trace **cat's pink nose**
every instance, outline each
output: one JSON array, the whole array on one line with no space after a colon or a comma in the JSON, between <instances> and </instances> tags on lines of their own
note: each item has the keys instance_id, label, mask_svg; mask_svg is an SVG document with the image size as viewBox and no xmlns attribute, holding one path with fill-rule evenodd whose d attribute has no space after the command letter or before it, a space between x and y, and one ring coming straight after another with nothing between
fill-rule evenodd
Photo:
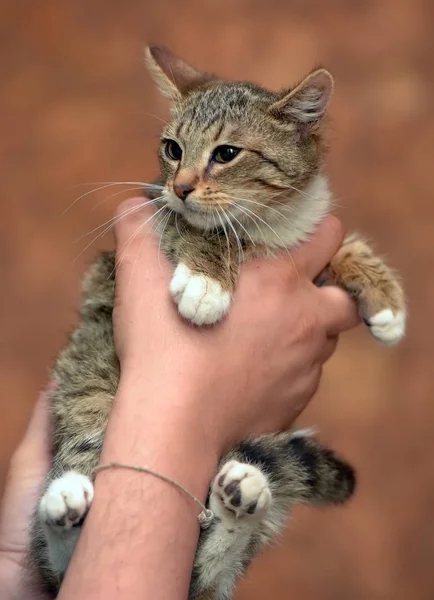
<instances>
[{"instance_id":1,"label":"cat's pink nose","mask_svg":"<svg viewBox=\"0 0 434 600\"><path fill-rule=\"evenodd\" d=\"M193 187L189 184L175 184L173 187L175 193L181 200L185 201L187 197L190 193L194 191L195 188Z\"/></svg>"}]
</instances>

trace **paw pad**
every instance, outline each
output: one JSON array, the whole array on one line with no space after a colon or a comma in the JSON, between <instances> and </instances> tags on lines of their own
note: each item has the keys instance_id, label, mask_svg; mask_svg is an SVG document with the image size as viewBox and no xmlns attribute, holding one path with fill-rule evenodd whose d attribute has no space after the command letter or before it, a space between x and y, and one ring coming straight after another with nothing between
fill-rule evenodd
<instances>
[{"instance_id":1,"label":"paw pad","mask_svg":"<svg viewBox=\"0 0 434 600\"><path fill-rule=\"evenodd\" d=\"M75 472L71 471L66 473L58 479L53 480L41 500L39 507L39 513L42 520L47 524L67 529L79 524L83 519L87 513L93 498L93 486L91 481L85 476Z\"/></svg>"},{"instance_id":2,"label":"paw pad","mask_svg":"<svg viewBox=\"0 0 434 600\"><path fill-rule=\"evenodd\" d=\"M269 508L271 501L271 492L265 475L255 466L239 462L234 460L225 464L215 479L213 486L213 496L220 504L225 509L235 514L237 518L245 516L262 516Z\"/></svg>"}]
</instances>

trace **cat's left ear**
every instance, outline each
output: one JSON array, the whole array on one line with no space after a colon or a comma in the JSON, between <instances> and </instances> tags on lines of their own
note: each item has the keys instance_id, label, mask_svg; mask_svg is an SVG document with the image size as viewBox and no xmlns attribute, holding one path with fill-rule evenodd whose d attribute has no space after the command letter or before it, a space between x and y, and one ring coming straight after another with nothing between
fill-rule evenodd
<instances>
[{"instance_id":1,"label":"cat's left ear","mask_svg":"<svg viewBox=\"0 0 434 600\"><path fill-rule=\"evenodd\" d=\"M304 79L301 83L291 90L285 93L269 107L269 112L276 118L283 121L294 120L302 124L315 124L322 118L325 113L329 103L333 89L333 76L325 69L321 68L314 71Z\"/></svg>"},{"instance_id":2,"label":"cat's left ear","mask_svg":"<svg viewBox=\"0 0 434 600\"><path fill-rule=\"evenodd\" d=\"M181 59L177 57L164 47L156 46L148 46L145 51L145 56L147 65L161 93L173 101L179 100L190 91L199 85L211 79L210 76L199 71Z\"/></svg>"}]
</instances>

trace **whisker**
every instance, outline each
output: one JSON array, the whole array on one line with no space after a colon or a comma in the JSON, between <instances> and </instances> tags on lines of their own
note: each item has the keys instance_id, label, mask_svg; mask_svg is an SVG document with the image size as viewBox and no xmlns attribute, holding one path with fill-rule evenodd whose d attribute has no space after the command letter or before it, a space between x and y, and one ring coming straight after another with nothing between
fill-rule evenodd
<instances>
[{"instance_id":1,"label":"whisker","mask_svg":"<svg viewBox=\"0 0 434 600\"><path fill-rule=\"evenodd\" d=\"M252 211L251 211L245 207L243 207L245 211L246 210L251 213L272 231L274 235L278 238L282 245L282 248L285 249L292 262L297 274L297 275L299 279L299 274L296 265L292 256L287 247L280 236L277 233L269 224L258 215ZM235 205L239 208L241 207L235 203Z\"/></svg>"},{"instance_id":2,"label":"whisker","mask_svg":"<svg viewBox=\"0 0 434 600\"><path fill-rule=\"evenodd\" d=\"M161 245L164 233L167 226L174 211L171 208L167 207L169 211L167 217L164 222L163 224L163 228L160 235L158 250L158 261L160 269L161 269L160 255L161 251Z\"/></svg>"},{"instance_id":3,"label":"whisker","mask_svg":"<svg viewBox=\"0 0 434 600\"><path fill-rule=\"evenodd\" d=\"M215 228L215 232L213 236L212 237L213 239L216 235L218 237L221 253L222 257L223 255L223 250L221 240L221 236L218 231L219 227L218 227L214 211L212 211L211 214L212 214Z\"/></svg>"},{"instance_id":4,"label":"whisker","mask_svg":"<svg viewBox=\"0 0 434 600\"><path fill-rule=\"evenodd\" d=\"M334 199L334 197L331 201L331 207L332 209L336 208L343 209L347 208L347 206L339 203L339 199Z\"/></svg>"},{"instance_id":5,"label":"whisker","mask_svg":"<svg viewBox=\"0 0 434 600\"><path fill-rule=\"evenodd\" d=\"M108 185L106 186L115 185L140 185L144 187L149 187L157 189L163 189L165 187L157 184L150 184L145 182L137 181L114 182L106 181L98 181L94 182L87 182L79 184L76 184L69 189L74 189L80 187L91 185Z\"/></svg>"},{"instance_id":6,"label":"whisker","mask_svg":"<svg viewBox=\"0 0 434 600\"><path fill-rule=\"evenodd\" d=\"M157 201L154 200L135 206L130 209L128 209L119 215L114 217L110 219L111 223L101 232L90 241L80 252L74 259L72 264L74 264L81 255L97 240L103 237L118 223L124 218L128 215L133 213L140 209L144 206L148 204L152 204ZM94 230L102 228L100 226Z\"/></svg>"},{"instance_id":7,"label":"whisker","mask_svg":"<svg viewBox=\"0 0 434 600\"><path fill-rule=\"evenodd\" d=\"M285 192L284 191L276 192L262 192L255 190L243 189L239 188L241 189L233 189L232 192L243 192L247 193L249 198L253 195L254 198L259 197L259 198L263 197L267 199L273 199L278 196ZM285 206L287 205L287 202L281 202L275 201L277 205L278 204ZM287 191L289 190L284 190Z\"/></svg>"},{"instance_id":8,"label":"whisker","mask_svg":"<svg viewBox=\"0 0 434 600\"><path fill-rule=\"evenodd\" d=\"M296 191L306 197L310 198L314 200L319 200L319 198L312 195L290 184L289 183L288 187L293 190Z\"/></svg>"},{"instance_id":9,"label":"whisker","mask_svg":"<svg viewBox=\"0 0 434 600\"><path fill-rule=\"evenodd\" d=\"M118 191L118 192L112 194L100 201L95 204L91 210L91 212L93 212L104 203L108 201L110 199L117 196L127 192L129 193L133 191L141 190L145 189L142 186L140 187L134 187Z\"/></svg>"},{"instance_id":10,"label":"whisker","mask_svg":"<svg viewBox=\"0 0 434 600\"><path fill-rule=\"evenodd\" d=\"M277 214L279 217L285 220L293 227L293 223L280 211L272 207L249 199L243 198L231 198L234 200L238 200L254 204L264 208L268 210L270 210ZM288 207L289 211L292 207ZM295 212L297 211L292 211Z\"/></svg>"},{"instance_id":11,"label":"whisker","mask_svg":"<svg viewBox=\"0 0 434 600\"><path fill-rule=\"evenodd\" d=\"M169 122L158 116L154 114L146 112L129 112L128 115L132 115L136 116L138 115L143 116L147 116L152 117L162 122L167 125L169 125Z\"/></svg>"},{"instance_id":12,"label":"whisker","mask_svg":"<svg viewBox=\"0 0 434 600\"><path fill-rule=\"evenodd\" d=\"M255 218L259 219L263 224L267 226L282 244L282 247L285 248L286 246L282 239L281 238L273 228L263 219L258 215L249 209L243 206L244 210L245 210L252 214ZM238 208L241 208L239 207L241 206L236 203L233 204Z\"/></svg>"},{"instance_id":13,"label":"whisker","mask_svg":"<svg viewBox=\"0 0 434 600\"><path fill-rule=\"evenodd\" d=\"M181 107L181 103L174 94L170 91L171 99L177 112L179 111ZM179 89L171 66L170 61L169 60L168 65L168 66L172 76L172 78L175 84L175 87Z\"/></svg>"},{"instance_id":14,"label":"whisker","mask_svg":"<svg viewBox=\"0 0 434 600\"><path fill-rule=\"evenodd\" d=\"M151 200L146 201L130 208L124 211L119 215L114 216L104 223L96 227L92 230L84 234L75 240L74 243L76 243L82 239L90 235L96 231L115 221L116 222L125 216L142 208L145 206L154 204L159 202L163 198L161 197Z\"/></svg>"},{"instance_id":15,"label":"whisker","mask_svg":"<svg viewBox=\"0 0 434 600\"><path fill-rule=\"evenodd\" d=\"M291 190L296 191L301 194L307 195L313 199L318 200L319 198L312 195L296 187L291 184L287 184L287 187L280 189L280 191L274 193L274 195L280 195ZM239 188L231 190L235 192L239 191L251 193L251 192L258 193L258 192L258 190L253 190L249 188ZM270 192L267 189L263 191L259 192L268 196Z\"/></svg>"},{"instance_id":16,"label":"whisker","mask_svg":"<svg viewBox=\"0 0 434 600\"><path fill-rule=\"evenodd\" d=\"M116 262L115 269L119 268L125 255L127 248L146 224L157 216L162 211L168 207L164 205L161 207L143 223L138 227L123 245L119 252L119 258Z\"/></svg>"},{"instance_id":17,"label":"whisker","mask_svg":"<svg viewBox=\"0 0 434 600\"><path fill-rule=\"evenodd\" d=\"M86 192L74 200L61 214L62 217L65 214L79 201L85 197L89 195L112 186L121 185L129 185L140 186L144 188L147 188L163 190L165 188L159 185L149 184L142 182L95 182L91 183L80 184L73 186L73 188L85 185L97 185L101 186Z\"/></svg>"},{"instance_id":18,"label":"whisker","mask_svg":"<svg viewBox=\"0 0 434 600\"><path fill-rule=\"evenodd\" d=\"M178 214L179 213L175 212L175 226L177 230L177 232L181 239L188 243L192 243L190 241L183 237L179 229L178 222Z\"/></svg>"},{"instance_id":19,"label":"whisker","mask_svg":"<svg viewBox=\"0 0 434 600\"><path fill-rule=\"evenodd\" d=\"M235 220L244 231L246 233L253 245L253 246L257 246L256 245L253 239L248 231L243 225L237 218L230 210L229 207L227 210L233 219L235 219Z\"/></svg>"},{"instance_id":20,"label":"whisker","mask_svg":"<svg viewBox=\"0 0 434 600\"><path fill-rule=\"evenodd\" d=\"M314 196L311 194L292 185L293 184L288 184L287 188L273 194L272 198L282 194L283 194L289 190L291 190L295 191L300 194L317 201L321 199L317 196ZM239 188L241 189L234 189L231 191L236 192L240 191L243 192L250 192L254 191L254 193L258 193L259 192L253 190L247 189L248 188L243 189ZM266 196L269 197L268 193L264 191L265 192L261 192Z\"/></svg>"},{"instance_id":21,"label":"whisker","mask_svg":"<svg viewBox=\"0 0 434 600\"><path fill-rule=\"evenodd\" d=\"M240 239L231 221L227 215L224 208L222 206L221 208L224 216L227 222L231 228L235 236L238 248L239 258L239 262L241 262L241 257L243 262L244 262L244 254L241 243Z\"/></svg>"},{"instance_id":22,"label":"whisker","mask_svg":"<svg viewBox=\"0 0 434 600\"><path fill-rule=\"evenodd\" d=\"M292 212L296 214L298 211L287 202L280 202L274 199L278 194L273 195L267 194L262 194L274 204L284 207L286 211ZM234 197L235 200L255 202L251 198L239 197ZM259 202L257 204L266 208L273 208L266 204ZM241 191L246 191L244 190L238 190ZM280 215L282 214L278 211Z\"/></svg>"},{"instance_id":23,"label":"whisker","mask_svg":"<svg viewBox=\"0 0 434 600\"><path fill-rule=\"evenodd\" d=\"M119 216L117 216L110 220L111 224L107 226L104 230L94 237L79 253L73 260L72 264L74 264L83 253L97 240L103 237L123 218L132 212L142 207L140 206L128 210L123 213ZM90 234L87 234L78 239L81 239ZM100 226L93 231L100 229L102 227Z\"/></svg>"},{"instance_id":24,"label":"whisker","mask_svg":"<svg viewBox=\"0 0 434 600\"><path fill-rule=\"evenodd\" d=\"M230 242L228 234L226 230L226 228L222 219L220 213L219 207L217 207L217 216L218 216L222 226L226 239L227 243L228 255L228 264L230 264Z\"/></svg>"},{"instance_id":25,"label":"whisker","mask_svg":"<svg viewBox=\"0 0 434 600\"><path fill-rule=\"evenodd\" d=\"M262 191L249 189L247 188L241 188L237 189L232 189L231 191L235 193L244 192L251 194L262 196L266 198L274 198L285 193L289 191L289 188L278 192ZM282 205L286 205L286 203L281 203Z\"/></svg>"},{"instance_id":26,"label":"whisker","mask_svg":"<svg viewBox=\"0 0 434 600\"><path fill-rule=\"evenodd\" d=\"M136 267L137 261L141 253L142 246L145 239L145 235L140 243L134 262L130 275L127 288L127 295L129 290L131 281ZM159 215L153 224L154 228L156 227L157 223L159 220L161 215ZM120 262L118 266L121 264ZM170 208L169 211L171 210ZM141 225L140 228L142 227Z\"/></svg>"},{"instance_id":27,"label":"whisker","mask_svg":"<svg viewBox=\"0 0 434 600\"><path fill-rule=\"evenodd\" d=\"M238 205L237 204L237 208L243 212L246 216L248 218L254 223L258 230L258 231L262 238L265 244L266 242L265 237L261 228L259 224L251 215L246 212L242 206Z\"/></svg>"}]
</instances>

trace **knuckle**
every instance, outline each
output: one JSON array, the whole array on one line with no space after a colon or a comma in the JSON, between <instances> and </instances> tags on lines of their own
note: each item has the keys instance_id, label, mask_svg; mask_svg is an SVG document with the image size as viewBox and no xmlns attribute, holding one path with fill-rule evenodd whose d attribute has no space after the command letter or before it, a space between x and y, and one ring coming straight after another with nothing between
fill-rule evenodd
<instances>
[{"instance_id":1,"label":"knuckle","mask_svg":"<svg viewBox=\"0 0 434 600\"><path fill-rule=\"evenodd\" d=\"M337 338L332 339L334 340L328 340L325 345L324 351L321 357L321 363L323 364L327 362L333 355L336 349L337 345Z\"/></svg>"},{"instance_id":2,"label":"knuckle","mask_svg":"<svg viewBox=\"0 0 434 600\"><path fill-rule=\"evenodd\" d=\"M319 386L322 375L323 368L321 364L316 364L312 367L311 376L307 385L307 396L312 397L316 392Z\"/></svg>"},{"instance_id":3,"label":"knuckle","mask_svg":"<svg viewBox=\"0 0 434 600\"><path fill-rule=\"evenodd\" d=\"M315 394L318 389L320 382L322 374L322 366L317 363L311 365L307 370L300 383L299 391L299 395L303 402L304 403L308 402Z\"/></svg>"},{"instance_id":4,"label":"knuckle","mask_svg":"<svg viewBox=\"0 0 434 600\"><path fill-rule=\"evenodd\" d=\"M313 396L316 392L319 386L322 375L323 369L322 365L315 365L314 369L311 388L311 395Z\"/></svg>"},{"instance_id":5,"label":"knuckle","mask_svg":"<svg viewBox=\"0 0 434 600\"><path fill-rule=\"evenodd\" d=\"M307 315L301 315L298 321L298 329L296 337L299 341L304 342L310 342L314 340L318 335L320 327L317 317L313 314Z\"/></svg>"}]
</instances>

